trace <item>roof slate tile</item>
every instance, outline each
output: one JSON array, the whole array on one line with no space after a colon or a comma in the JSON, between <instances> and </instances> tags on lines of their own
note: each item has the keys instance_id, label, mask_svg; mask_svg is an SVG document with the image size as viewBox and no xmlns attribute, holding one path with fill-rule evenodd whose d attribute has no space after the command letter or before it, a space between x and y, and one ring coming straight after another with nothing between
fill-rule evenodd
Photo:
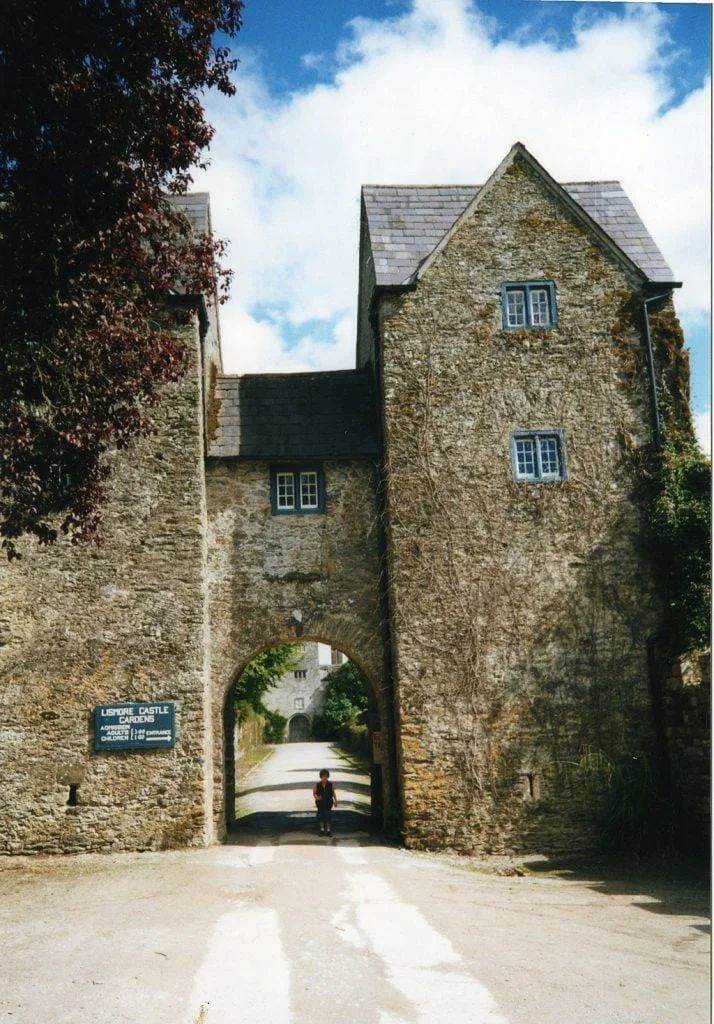
<instances>
[{"instance_id":1,"label":"roof slate tile","mask_svg":"<svg viewBox=\"0 0 714 1024\"><path fill-rule=\"evenodd\" d=\"M479 185L397 186L366 185L362 190L378 285L404 284L412 277L421 263L433 250L480 190ZM652 281L674 282L674 275L618 181L566 183L562 187Z\"/></svg>"},{"instance_id":2,"label":"roof slate tile","mask_svg":"<svg viewBox=\"0 0 714 1024\"><path fill-rule=\"evenodd\" d=\"M295 459L316 458L373 457L377 454L376 417L370 377L367 373L352 370L294 374L259 374L236 377L220 376L217 381L216 396L220 401L217 413L218 423L214 438L208 442L208 456L225 458L286 458Z\"/></svg>"}]
</instances>

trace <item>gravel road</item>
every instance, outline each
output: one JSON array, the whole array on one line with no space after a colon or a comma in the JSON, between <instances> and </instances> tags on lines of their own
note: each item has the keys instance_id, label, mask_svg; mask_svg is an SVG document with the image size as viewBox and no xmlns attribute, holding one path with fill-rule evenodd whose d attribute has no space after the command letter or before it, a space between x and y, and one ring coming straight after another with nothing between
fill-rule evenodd
<instances>
[{"instance_id":1,"label":"gravel road","mask_svg":"<svg viewBox=\"0 0 714 1024\"><path fill-rule=\"evenodd\" d=\"M0 1019L17 1024L510 1024L703 1024L709 1020L709 937L706 877L663 868L631 871L612 863L565 873L563 866L535 858L523 866L500 858L483 863L446 855L417 854L381 844L367 829L367 780L322 744L283 745L242 782L239 829L227 844L209 849L138 854L0 859ZM331 839L318 837L310 789L322 766L330 768L340 801Z\"/></svg>"}]
</instances>

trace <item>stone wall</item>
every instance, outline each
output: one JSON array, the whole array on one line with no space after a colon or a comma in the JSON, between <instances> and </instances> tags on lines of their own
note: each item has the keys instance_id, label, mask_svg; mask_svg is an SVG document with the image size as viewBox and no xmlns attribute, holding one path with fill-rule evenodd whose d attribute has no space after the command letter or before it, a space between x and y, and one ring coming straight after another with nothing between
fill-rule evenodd
<instances>
[{"instance_id":1,"label":"stone wall","mask_svg":"<svg viewBox=\"0 0 714 1024\"><path fill-rule=\"evenodd\" d=\"M104 517L103 542L98 547L70 546L64 538L48 549L24 542L21 561L0 564L0 851L7 852L143 849L205 843L211 836L211 820L205 816L210 748L204 711L207 704L208 671L204 605L205 517L201 383L198 368L200 334L197 327L185 331L192 365L180 384L168 387L164 405L156 413L157 433L112 459L114 471ZM94 752L92 710L97 703L176 700L178 741L172 750ZM67 803L73 786L76 806Z\"/></svg>"},{"instance_id":2,"label":"stone wall","mask_svg":"<svg viewBox=\"0 0 714 1024\"><path fill-rule=\"evenodd\" d=\"M478 205L426 271L415 291L380 298L381 386L385 412L390 594L406 842L480 852L584 847L593 841L593 776L582 767L589 754L600 752L611 758L649 739L652 728L645 641L658 625L659 608L642 546L643 508L636 480L636 463L649 444L650 416L642 340L624 310L637 281L587 234L527 167L518 161L481 193ZM508 444L511 430L562 428L569 478L564 482L515 483ZM558 326L547 330L504 330L501 318L501 282L553 279L557 292Z\"/></svg>"},{"instance_id":3,"label":"stone wall","mask_svg":"<svg viewBox=\"0 0 714 1024\"><path fill-rule=\"evenodd\" d=\"M214 770L214 811L217 830L224 830L225 750L223 742L226 698L237 675L257 653L280 642L319 641L343 650L358 666L370 687L374 728L387 719L383 683L385 672L380 618L379 577L375 495L375 469L369 460L322 461L325 481L325 512L317 515L272 515L270 499L270 465L267 461L209 459L207 467L209 530L210 641L213 688ZM389 785L388 770L384 765L384 786Z\"/></svg>"}]
</instances>

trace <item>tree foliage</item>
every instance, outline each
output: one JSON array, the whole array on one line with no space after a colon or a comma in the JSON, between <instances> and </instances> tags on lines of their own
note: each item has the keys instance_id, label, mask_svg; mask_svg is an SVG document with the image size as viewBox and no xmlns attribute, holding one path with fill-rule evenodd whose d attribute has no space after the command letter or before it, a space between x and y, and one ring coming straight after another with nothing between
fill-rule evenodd
<instances>
[{"instance_id":1,"label":"tree foliage","mask_svg":"<svg viewBox=\"0 0 714 1024\"><path fill-rule=\"evenodd\" d=\"M351 661L346 661L338 668L329 673L326 679L325 701L321 710L321 728L327 736L335 737L345 723L357 720L368 707L368 700L364 685L357 669Z\"/></svg>"},{"instance_id":2,"label":"tree foliage","mask_svg":"<svg viewBox=\"0 0 714 1024\"><path fill-rule=\"evenodd\" d=\"M282 675L297 665L303 654L303 648L298 644L281 644L267 650L256 656L246 667L236 681L234 693L234 701L238 722L251 710L269 717L272 713L264 707L263 698L266 692L275 686Z\"/></svg>"},{"instance_id":3,"label":"tree foliage","mask_svg":"<svg viewBox=\"0 0 714 1024\"><path fill-rule=\"evenodd\" d=\"M11 555L16 538L28 532L47 544L57 537L57 525L75 540L96 538L107 468L104 454L151 430L149 411L160 398L161 384L179 378L187 356L172 327L192 316L187 300L167 307L167 294L212 295L216 285L214 263L223 246L207 237L193 238L187 221L167 197L183 194L190 184L190 168L198 163L214 132L205 118L199 96L209 87L232 95L231 72L236 67L227 50L211 44L217 30L233 36L240 27L242 0L4 0L0 8L0 239L3 272L0 279L0 537Z\"/></svg>"},{"instance_id":4,"label":"tree foliage","mask_svg":"<svg viewBox=\"0 0 714 1024\"><path fill-rule=\"evenodd\" d=\"M675 654L709 647L711 643L711 463L693 441L669 440L665 438L655 474L656 492L652 507L651 523L657 549L657 561L668 603L670 640Z\"/></svg>"}]
</instances>

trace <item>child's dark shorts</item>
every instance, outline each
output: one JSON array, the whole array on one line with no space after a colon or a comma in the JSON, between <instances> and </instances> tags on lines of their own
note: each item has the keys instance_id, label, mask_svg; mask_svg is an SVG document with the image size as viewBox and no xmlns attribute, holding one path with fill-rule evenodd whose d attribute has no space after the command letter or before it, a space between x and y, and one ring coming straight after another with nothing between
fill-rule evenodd
<instances>
[{"instance_id":1,"label":"child's dark shorts","mask_svg":"<svg viewBox=\"0 0 714 1024\"><path fill-rule=\"evenodd\" d=\"M332 808L328 803L324 801L316 801L317 817L318 822L330 825L331 821Z\"/></svg>"}]
</instances>

